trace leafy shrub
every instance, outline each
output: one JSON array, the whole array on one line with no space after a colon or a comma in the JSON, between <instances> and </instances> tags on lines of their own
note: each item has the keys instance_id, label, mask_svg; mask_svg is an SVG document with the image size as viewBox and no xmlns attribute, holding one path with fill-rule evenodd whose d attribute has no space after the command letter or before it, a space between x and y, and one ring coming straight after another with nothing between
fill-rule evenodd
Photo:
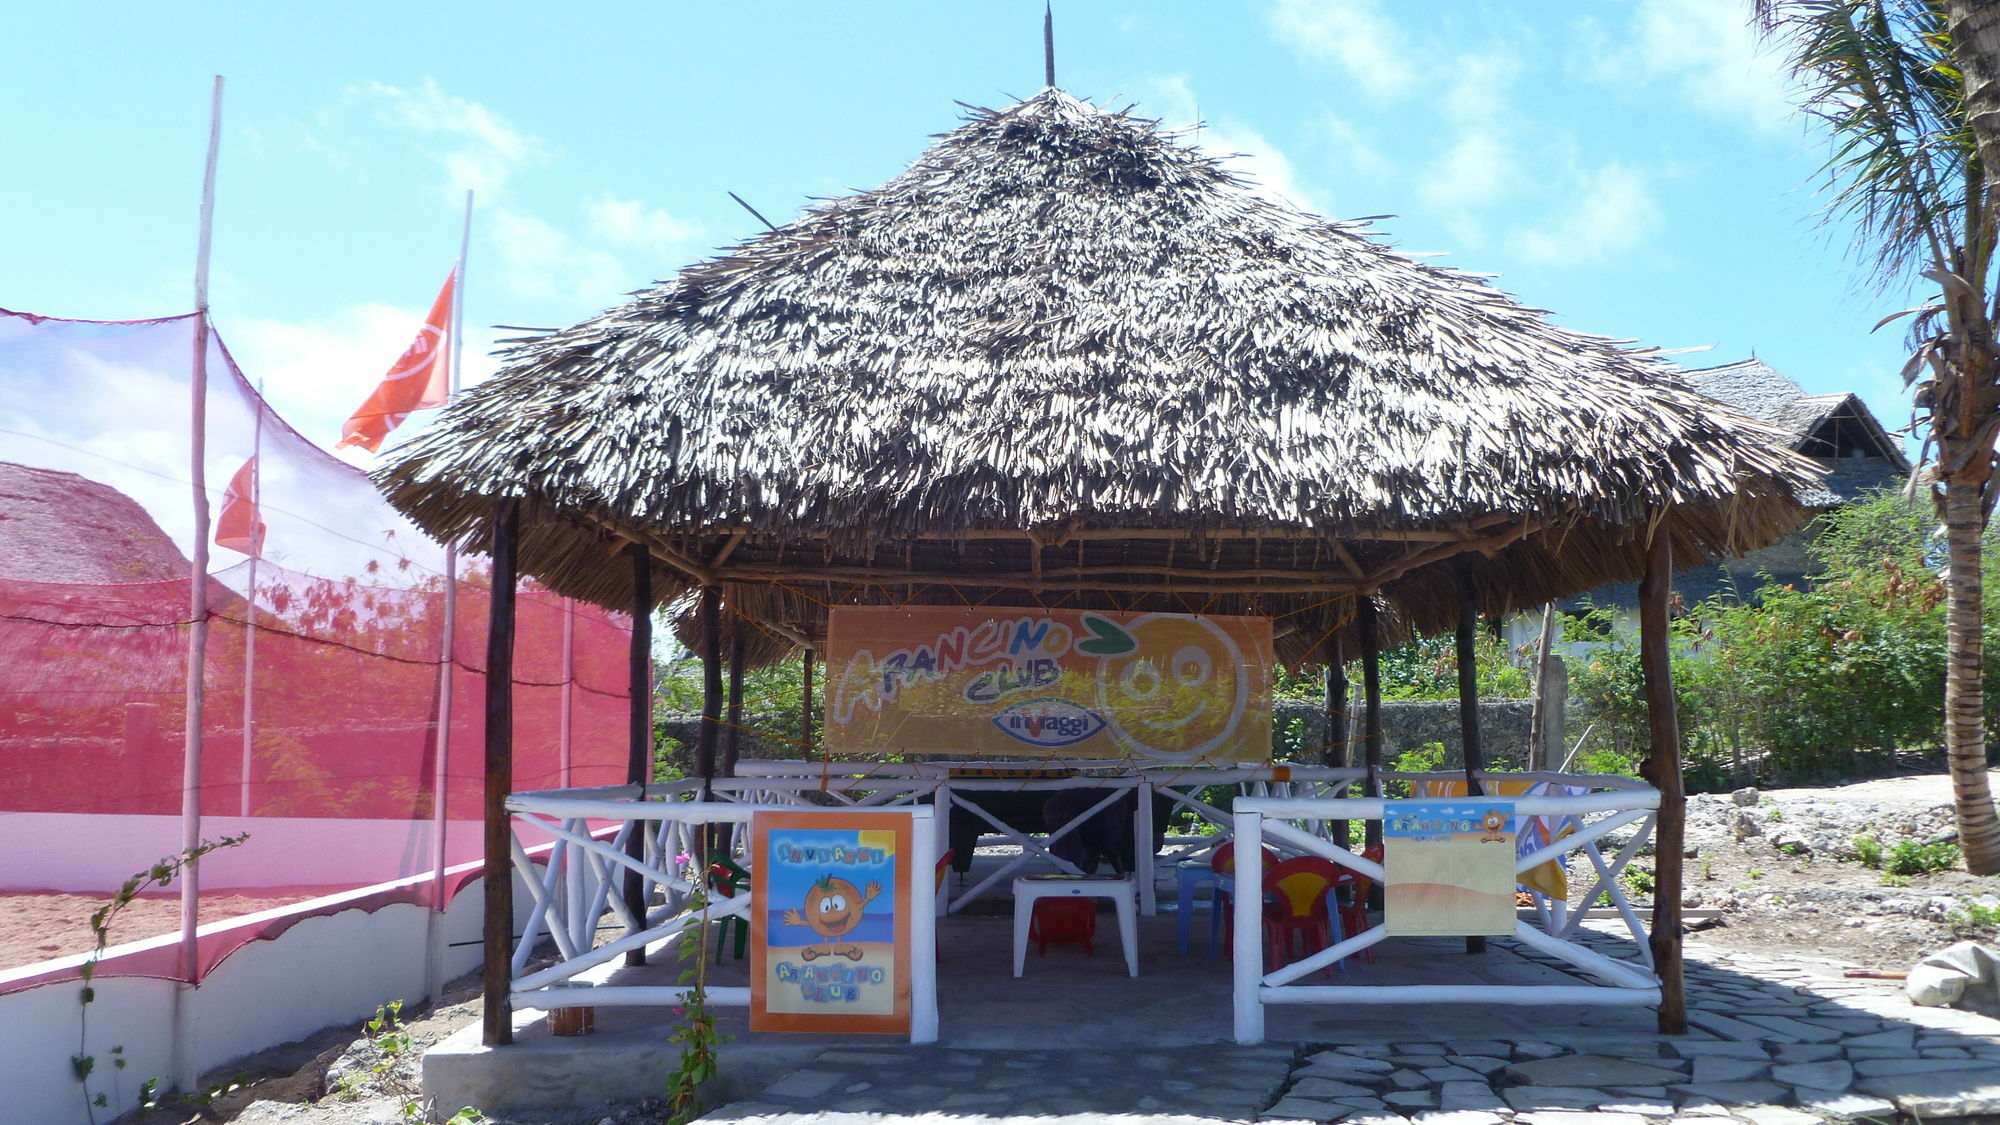
<instances>
[{"instance_id":1,"label":"leafy shrub","mask_svg":"<svg viewBox=\"0 0 2000 1125\"><path fill-rule=\"evenodd\" d=\"M1872 869L1880 869L1882 865L1884 850L1880 840L1872 835L1856 835L1851 842L1858 860L1865 866Z\"/></svg>"},{"instance_id":2,"label":"leafy shrub","mask_svg":"<svg viewBox=\"0 0 2000 1125\"><path fill-rule=\"evenodd\" d=\"M1928 504L1911 505L1892 491L1821 516L1811 546L1815 569L1810 586L1766 585L1751 599L1729 592L1687 609L1673 623L1670 647L1688 786L1693 791L1716 790L1750 777L1816 779L1879 772L1905 750L1929 751L1941 742L1945 640L1940 583ZM1648 738L1636 636L1614 633L1584 659L1572 660L1572 694L1581 716L1598 727L1595 737L1626 757L1643 757ZM1987 645L2000 645L2000 589L1988 607ZM1566 626L1566 638L1595 636L1599 610ZM2000 710L2000 661L1987 662L1989 705ZM2000 563L2000 524L1988 544L1989 567Z\"/></svg>"},{"instance_id":3,"label":"leafy shrub","mask_svg":"<svg viewBox=\"0 0 2000 1125\"><path fill-rule=\"evenodd\" d=\"M1974 932L2000 929L2000 905L1993 905L1977 902L1969 902L1949 914L1947 923L1955 934L1960 935Z\"/></svg>"},{"instance_id":4,"label":"leafy shrub","mask_svg":"<svg viewBox=\"0 0 2000 1125\"><path fill-rule=\"evenodd\" d=\"M1960 862L1960 850L1955 844L1947 843L1924 844L1914 840L1904 839L1889 847L1884 866L1889 874L1907 876L1924 875L1955 868Z\"/></svg>"},{"instance_id":5,"label":"leafy shrub","mask_svg":"<svg viewBox=\"0 0 2000 1125\"><path fill-rule=\"evenodd\" d=\"M1437 772L1443 768L1447 752L1444 743L1433 741L1402 752L1388 767L1388 772L1411 773ZM1413 783L1400 780L1388 780L1384 782L1384 794L1393 799L1407 798L1412 795Z\"/></svg>"}]
</instances>

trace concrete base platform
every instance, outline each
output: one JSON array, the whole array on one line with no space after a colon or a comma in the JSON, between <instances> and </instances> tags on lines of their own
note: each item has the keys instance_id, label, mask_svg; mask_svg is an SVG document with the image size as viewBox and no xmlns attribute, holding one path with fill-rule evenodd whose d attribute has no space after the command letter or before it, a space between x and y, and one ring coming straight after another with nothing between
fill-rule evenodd
<instances>
[{"instance_id":1,"label":"concrete base platform","mask_svg":"<svg viewBox=\"0 0 2000 1125\"><path fill-rule=\"evenodd\" d=\"M1036 1050L1069 1043L1135 1048L1173 1048L1230 1042L1232 1035L1232 964L1206 949L1209 919L1203 904L1188 955L1178 954L1171 892L1158 916L1139 918L1139 977L1127 977L1109 906L1101 911L1095 957L1074 946L1052 947L1044 959L1030 950L1023 978L1011 976L1011 903L1004 895L938 921L940 1047L979 1050ZM496 1050L479 1046L479 1027L466 1028L425 1055L423 1087L443 1117L468 1104L484 1110L577 1106L661 1095L680 1055L669 1037L678 1023L670 1008L600 1008L592 1036L552 1037L540 1011L515 1014L516 1044ZM1619 1039L1653 1034L1656 1013L1638 1007L1351 1006L1272 1005L1266 1008L1266 1039L1278 1043L1539 1038L1561 1033ZM1510 940L1493 939L1483 954L1467 955L1463 939L1391 939L1376 947L1375 963L1356 957L1317 984L1581 983ZM702 1099L710 1106L750 1096L830 1047L906 1046L896 1037L750 1033L744 1008L716 1008L718 1027L724 1035L721 1072ZM648 967L609 966L587 978L615 985L674 984L687 966L656 947ZM747 963L728 957L717 967L710 946L708 982L717 986L748 985Z\"/></svg>"}]
</instances>

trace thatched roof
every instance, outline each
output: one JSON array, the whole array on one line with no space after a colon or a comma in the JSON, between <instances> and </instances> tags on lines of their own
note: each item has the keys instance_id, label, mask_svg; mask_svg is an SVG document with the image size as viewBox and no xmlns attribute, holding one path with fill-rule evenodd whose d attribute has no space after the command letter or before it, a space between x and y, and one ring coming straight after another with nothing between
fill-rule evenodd
<instances>
[{"instance_id":1,"label":"thatched roof","mask_svg":"<svg viewBox=\"0 0 2000 1125\"><path fill-rule=\"evenodd\" d=\"M1796 494L1815 473L1775 430L1694 395L1666 368L1601 339L1557 328L1475 277L1406 260L1350 223L1331 222L1274 201L1151 123L1049 90L1003 111L978 110L882 188L830 201L572 328L512 344L499 374L464 395L376 476L393 502L434 535L477 542L501 497L523 500L522 567L561 592L617 606L630 589L627 564L607 555L623 537L649 545L669 583L721 582L745 612L802 613L788 627L810 632L821 603L858 599L956 602L970 586L991 598L1268 613L1294 630L1294 659L1349 616L1355 592L1376 593L1420 629L1451 620L1455 580L1443 560L1480 547L1474 581L1488 610L1511 608L1639 573L1644 527L1667 507L1678 557L1688 564L1767 543L1800 520Z\"/></svg>"},{"instance_id":2,"label":"thatched roof","mask_svg":"<svg viewBox=\"0 0 2000 1125\"><path fill-rule=\"evenodd\" d=\"M125 585L187 580L192 564L138 502L110 485L72 473L0 461L0 579L53 584Z\"/></svg>"}]
</instances>

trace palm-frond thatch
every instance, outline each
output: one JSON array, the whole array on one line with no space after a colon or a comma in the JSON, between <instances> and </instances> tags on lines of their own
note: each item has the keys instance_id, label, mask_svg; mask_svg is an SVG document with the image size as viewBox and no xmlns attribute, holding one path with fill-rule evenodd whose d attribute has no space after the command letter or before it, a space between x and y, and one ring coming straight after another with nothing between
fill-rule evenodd
<instances>
[{"instance_id":1,"label":"palm-frond thatch","mask_svg":"<svg viewBox=\"0 0 2000 1125\"><path fill-rule=\"evenodd\" d=\"M377 476L393 502L434 535L477 543L501 498L522 502L522 567L558 590L614 606L630 596L629 566L606 555L622 538L648 545L667 584L723 583L732 602L804 637L828 603L846 600L988 600L1258 612L1280 618L1300 659L1349 619L1355 595L1376 595L1419 630L1451 621L1459 578L1444 562L1478 549L1470 579L1484 608L1503 610L1638 575L1646 529L1662 515L1683 565L1766 544L1799 522L1798 493L1818 471L1771 429L1694 395L1664 367L1607 341L1558 328L1475 277L1403 259L1351 223L1330 222L1272 200L1147 121L1094 107L1053 89L1002 111L978 110L881 189L829 201L587 322L510 347L501 373L466 394Z\"/></svg>"}]
</instances>

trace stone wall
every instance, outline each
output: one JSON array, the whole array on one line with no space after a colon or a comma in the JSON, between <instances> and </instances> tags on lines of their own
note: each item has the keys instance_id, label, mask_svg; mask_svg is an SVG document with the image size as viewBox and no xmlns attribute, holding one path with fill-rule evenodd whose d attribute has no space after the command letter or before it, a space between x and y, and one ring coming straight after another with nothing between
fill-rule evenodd
<instances>
[{"instance_id":1,"label":"stone wall","mask_svg":"<svg viewBox=\"0 0 2000 1125\"><path fill-rule=\"evenodd\" d=\"M1401 752L1433 741L1445 744L1447 768L1462 764L1457 701L1389 701L1383 704L1385 760L1392 761ZM1531 700L1496 700L1481 703L1481 729L1486 763L1518 768L1525 766L1532 718ZM1324 710L1317 702L1279 700L1274 721L1274 755L1281 759L1315 759L1325 740ZM691 761L699 723L698 714L664 713L656 721L656 730L681 744L673 759L686 767ZM740 757L773 759L797 757L796 748L790 742L762 738L746 730L740 734ZM777 717L745 715L744 726L754 729ZM1550 739L1551 745L1562 745L1561 723L1558 719ZM1352 760L1359 763L1361 751L1358 739L1353 746ZM786 715L787 730L797 721L795 716Z\"/></svg>"},{"instance_id":2,"label":"stone wall","mask_svg":"<svg viewBox=\"0 0 2000 1125\"><path fill-rule=\"evenodd\" d=\"M1462 745L1459 734L1459 710L1457 700L1419 700L1415 701L1385 701L1382 706L1385 762L1391 762L1402 752L1432 742L1445 744L1447 768L1462 766ZM1533 705L1531 700L1491 700L1480 703L1480 724L1484 761L1490 766L1525 767L1530 736ZM1318 703L1280 700L1276 709L1274 740L1278 756L1299 758L1325 742L1324 708ZM1356 729L1350 760L1358 764L1361 754L1358 705L1354 721ZM1559 719L1550 735L1550 744L1560 744L1562 733Z\"/></svg>"}]
</instances>

